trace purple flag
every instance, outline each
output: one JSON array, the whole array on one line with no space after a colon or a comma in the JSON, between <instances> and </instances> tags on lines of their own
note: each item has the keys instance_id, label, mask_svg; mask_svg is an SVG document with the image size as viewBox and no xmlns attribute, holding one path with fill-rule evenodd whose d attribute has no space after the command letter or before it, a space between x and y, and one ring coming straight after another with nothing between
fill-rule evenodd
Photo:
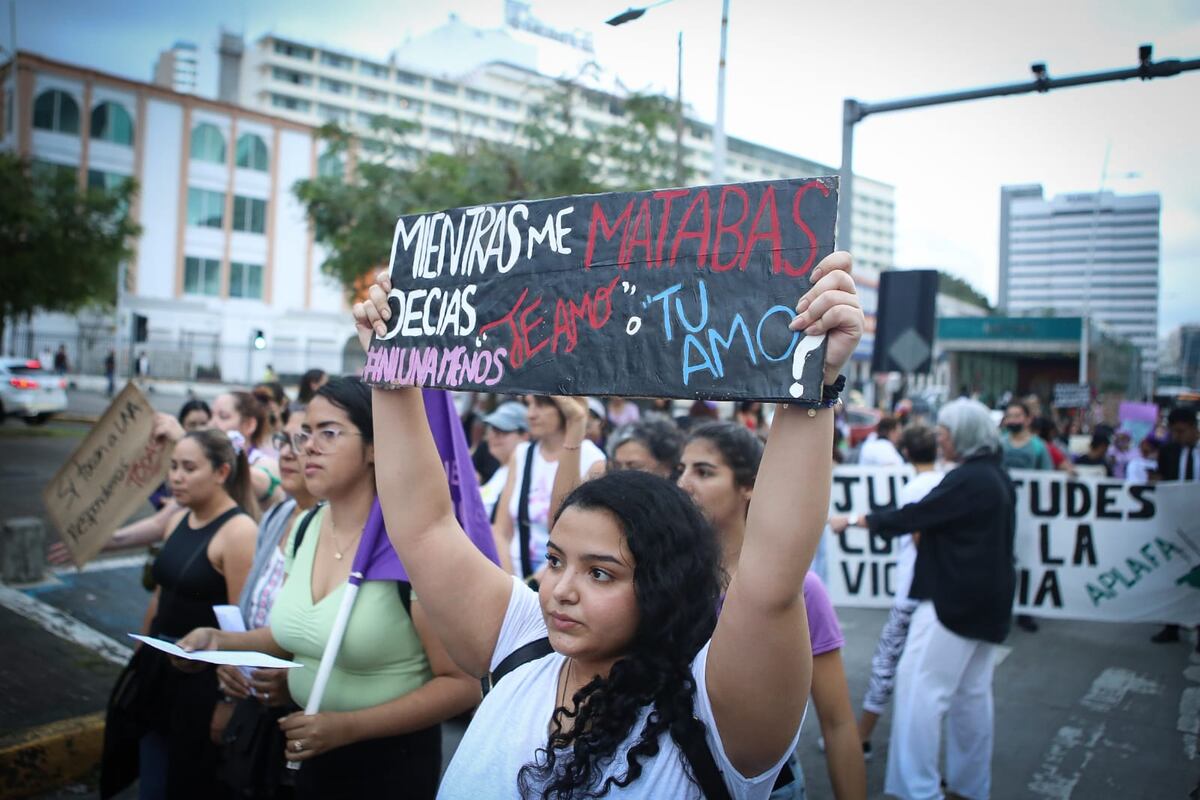
<instances>
[{"instance_id":1,"label":"purple flag","mask_svg":"<svg viewBox=\"0 0 1200 800\"><path fill-rule=\"evenodd\" d=\"M427 419L446 473L455 514L460 524L476 547L495 563L499 561L487 513L484 507L462 424L448 392L434 389L422 389ZM377 498L366 523L352 567L350 581L356 585L365 580L408 581L408 576L386 534L381 507Z\"/></svg>"}]
</instances>

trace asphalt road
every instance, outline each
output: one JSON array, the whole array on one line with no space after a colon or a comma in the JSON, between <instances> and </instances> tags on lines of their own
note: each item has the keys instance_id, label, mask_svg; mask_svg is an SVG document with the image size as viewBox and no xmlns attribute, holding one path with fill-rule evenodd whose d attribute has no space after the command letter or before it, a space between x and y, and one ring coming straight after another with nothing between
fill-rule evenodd
<instances>
[{"instance_id":1,"label":"asphalt road","mask_svg":"<svg viewBox=\"0 0 1200 800\"><path fill-rule=\"evenodd\" d=\"M1045 621L1036 635L1015 630L995 675L996 740L993 770L994 798L1153 798L1200 798L1200 655L1194 652L1193 632L1177 645L1150 645L1154 626ZM0 633L8 653L0 669L0 732L101 709L111 668L95 666L77 647L65 648L52 637L0 608ZM138 583L139 567L127 562L125 567L59 575L25 592L119 641L139 626L147 595ZM34 429L10 420L0 431L0 518L41 513L40 490L84 433L87 426L59 422ZM880 610L838 609L848 644L843 652L852 699L856 704L863 698L873 647L885 615ZM819 728L815 714L808 715L799 749L812 798L831 797L818 740ZM868 765L870 795L881 796L890 718L886 713L877 732L875 757ZM81 394L71 400L82 414L88 407L103 411L103 397ZM38 664L74 663L73 679ZM155 398L155 406L173 412L179 397ZM457 744L457 732L451 729L446 754Z\"/></svg>"}]
</instances>

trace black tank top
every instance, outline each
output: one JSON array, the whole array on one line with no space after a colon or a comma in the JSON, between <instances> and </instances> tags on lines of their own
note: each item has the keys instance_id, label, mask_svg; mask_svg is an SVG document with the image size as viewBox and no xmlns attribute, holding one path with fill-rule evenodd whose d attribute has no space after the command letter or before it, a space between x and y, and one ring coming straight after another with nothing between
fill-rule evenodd
<instances>
[{"instance_id":1,"label":"black tank top","mask_svg":"<svg viewBox=\"0 0 1200 800\"><path fill-rule=\"evenodd\" d=\"M156 615L151 624L150 636L181 637L197 627L216 627L216 620L211 606L229 603L225 579L213 566L207 556L207 548L213 537L225 523L234 517L244 513L240 508L234 507L215 518L202 528L194 529L188 525L192 513L186 514L164 545L154 563L153 574L161 590Z\"/></svg>"}]
</instances>

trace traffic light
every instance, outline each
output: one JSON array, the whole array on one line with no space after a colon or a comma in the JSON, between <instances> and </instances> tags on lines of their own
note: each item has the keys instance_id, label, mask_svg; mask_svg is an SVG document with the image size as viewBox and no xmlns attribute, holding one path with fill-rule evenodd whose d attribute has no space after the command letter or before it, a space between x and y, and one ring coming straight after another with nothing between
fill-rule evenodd
<instances>
[{"instance_id":1,"label":"traffic light","mask_svg":"<svg viewBox=\"0 0 1200 800\"><path fill-rule=\"evenodd\" d=\"M255 350L261 350L265 349L267 343L264 331L261 329L255 329L252 342Z\"/></svg>"},{"instance_id":2,"label":"traffic light","mask_svg":"<svg viewBox=\"0 0 1200 800\"><path fill-rule=\"evenodd\" d=\"M145 343L148 339L148 317L134 312L132 315L134 334L134 339L135 343Z\"/></svg>"}]
</instances>

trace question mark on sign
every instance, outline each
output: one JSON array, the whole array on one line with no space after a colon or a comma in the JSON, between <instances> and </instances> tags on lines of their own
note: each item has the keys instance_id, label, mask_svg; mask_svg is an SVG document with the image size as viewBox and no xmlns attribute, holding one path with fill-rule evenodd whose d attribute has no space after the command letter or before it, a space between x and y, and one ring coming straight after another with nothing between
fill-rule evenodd
<instances>
[{"instance_id":1,"label":"question mark on sign","mask_svg":"<svg viewBox=\"0 0 1200 800\"><path fill-rule=\"evenodd\" d=\"M796 347L793 354L792 374L795 381L789 388L789 392L792 397L799 399L804 395L804 386L800 382L803 378L804 368L809 355L819 347L825 341L826 335L816 336L805 336Z\"/></svg>"}]
</instances>

